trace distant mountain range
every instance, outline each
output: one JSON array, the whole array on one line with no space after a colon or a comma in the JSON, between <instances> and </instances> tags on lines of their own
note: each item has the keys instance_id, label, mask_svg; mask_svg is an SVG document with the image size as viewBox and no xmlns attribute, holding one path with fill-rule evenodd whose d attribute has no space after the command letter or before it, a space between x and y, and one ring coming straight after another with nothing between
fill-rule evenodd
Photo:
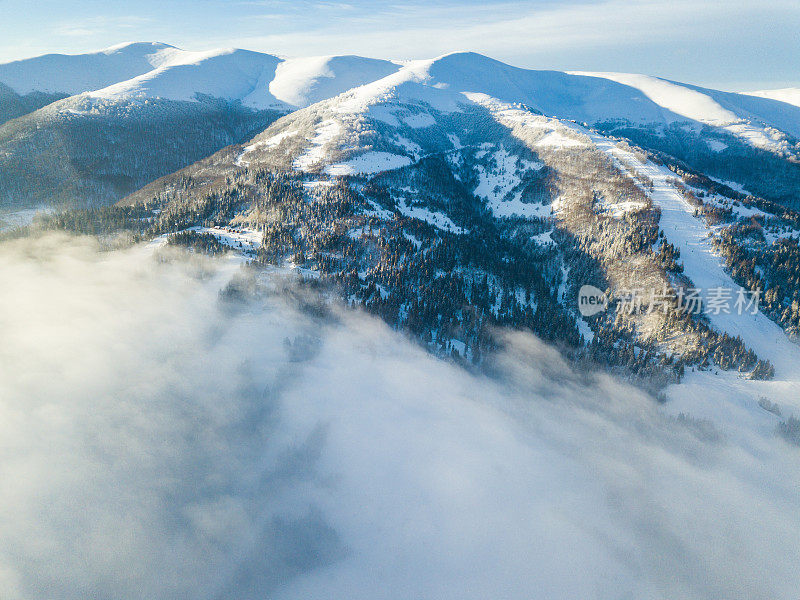
<instances>
[{"instance_id":1,"label":"distant mountain range","mask_svg":"<svg viewBox=\"0 0 800 600\"><path fill-rule=\"evenodd\" d=\"M79 55L47 55L0 65L0 206L108 204L152 181L234 143L246 142L278 117L346 93L354 102L375 103L382 93L392 93L438 107L476 106L479 95L510 103L520 103L544 115L619 132L654 150L670 152L725 179L732 178L728 159L752 154L768 164L768 176L748 175L743 183L755 192L788 204L797 202L796 176L783 177L778 190L772 189L773 171L796 159L800 120L797 90L758 91L750 95L714 91L646 76L614 73L569 73L520 69L474 53L458 53L431 60L402 63L352 56L332 56L286 59L262 53L234 49L188 52L163 43L125 43L96 53ZM685 148L688 134L702 142Z\"/></svg>"}]
</instances>

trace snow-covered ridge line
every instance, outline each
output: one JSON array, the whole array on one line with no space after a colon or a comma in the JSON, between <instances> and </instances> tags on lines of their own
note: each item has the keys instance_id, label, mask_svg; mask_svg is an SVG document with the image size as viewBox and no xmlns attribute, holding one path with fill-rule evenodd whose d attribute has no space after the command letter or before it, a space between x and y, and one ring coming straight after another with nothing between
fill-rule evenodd
<instances>
[{"instance_id":1,"label":"snow-covered ridge line","mask_svg":"<svg viewBox=\"0 0 800 600\"><path fill-rule=\"evenodd\" d=\"M169 45L155 42L123 43L94 53L72 55L60 54L49 54L27 59L4 63L0 63L0 82L6 85L19 94L23 95L35 92L76 94L102 88L141 75L157 67L170 50L178 50Z\"/></svg>"},{"instance_id":2,"label":"snow-covered ridge line","mask_svg":"<svg viewBox=\"0 0 800 600\"><path fill-rule=\"evenodd\" d=\"M775 100L800 107L800 88L781 88L783 89L765 90L747 92L743 92L743 94Z\"/></svg>"},{"instance_id":3,"label":"snow-covered ridge line","mask_svg":"<svg viewBox=\"0 0 800 600\"><path fill-rule=\"evenodd\" d=\"M298 58L283 58L259 52L232 48L215 49L203 51L188 51L164 44L144 42L117 45L95 53L75 55L50 55L0 64L0 82L22 95L37 91L50 93L83 94L88 98L117 101L157 98L192 102L200 94L236 101L255 109L297 109L340 94L348 90L384 77L400 69L400 65L388 61L354 56L322 56Z\"/></svg>"},{"instance_id":4,"label":"snow-covered ridge line","mask_svg":"<svg viewBox=\"0 0 800 600\"><path fill-rule=\"evenodd\" d=\"M192 101L200 94L236 101L251 108L294 110L345 94L337 110L352 114L391 99L415 98L444 110L453 110L460 93L482 93L506 102L521 102L551 117L591 123L609 119L622 119L637 123L668 123L684 119L724 130L755 146L783 153L787 149L782 131L800 138L800 109L797 89L734 95L638 74L575 71L567 72L521 69L478 54L466 52L448 54L433 59L398 62L354 56L325 56L285 58L253 51L229 48L203 51L188 51L160 43L143 42L117 45L95 53L76 55L47 55L0 65L0 82L21 95L35 91L86 95L90 98L119 101L153 98Z\"/></svg>"},{"instance_id":5,"label":"snow-covered ridge line","mask_svg":"<svg viewBox=\"0 0 800 600\"><path fill-rule=\"evenodd\" d=\"M639 90L648 98L661 107L680 117L724 130L736 136L755 147L779 153L786 152L789 148L784 136L777 132L757 123L753 123L743 115L723 106L709 95L687 86L662 79L639 74L573 71L569 74L607 79ZM667 120L677 120L673 117L667 116Z\"/></svg>"}]
</instances>

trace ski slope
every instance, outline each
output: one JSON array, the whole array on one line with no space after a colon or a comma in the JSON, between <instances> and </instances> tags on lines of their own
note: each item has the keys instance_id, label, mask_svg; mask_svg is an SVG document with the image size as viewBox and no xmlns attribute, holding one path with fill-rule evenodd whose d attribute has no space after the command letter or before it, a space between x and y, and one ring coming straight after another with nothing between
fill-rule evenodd
<instances>
[{"instance_id":1,"label":"ski slope","mask_svg":"<svg viewBox=\"0 0 800 600\"><path fill-rule=\"evenodd\" d=\"M679 248L685 275L690 278L696 288L703 290L702 296L709 289L721 287L732 290L734 295L740 288L725 271L720 257L715 254L709 235L710 231L703 219L694 215L695 209L668 180L676 176L668 168L649 162L643 163L631 152L618 147L614 141L594 133L587 133L598 148L618 162L624 163L652 181L654 186L650 198L661 210L660 226L670 243ZM707 314L712 324L716 329L741 338L760 358L770 360L776 368L776 378L787 380L800 380L800 347L789 340L779 326L762 314L738 314L731 305L731 313Z\"/></svg>"}]
</instances>

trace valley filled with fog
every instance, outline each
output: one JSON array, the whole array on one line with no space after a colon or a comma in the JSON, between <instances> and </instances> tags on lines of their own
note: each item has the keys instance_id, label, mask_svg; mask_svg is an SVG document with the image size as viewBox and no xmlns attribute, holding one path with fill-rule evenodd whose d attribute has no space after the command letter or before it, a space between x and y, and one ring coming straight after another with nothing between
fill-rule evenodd
<instances>
[{"instance_id":1,"label":"valley filled with fog","mask_svg":"<svg viewBox=\"0 0 800 600\"><path fill-rule=\"evenodd\" d=\"M214 259L153 243L109 251L92 238L46 233L2 242L0 253L0 459L0 588L8 599L91 598L792 598L800 584L800 449L775 433L779 419L767 411L742 419L736 398L767 392L787 411L800 388L792 381L738 383L734 374L715 387L702 386L697 372L668 389L665 404L606 374L575 371L556 350L523 331L498 333L504 344L478 372L431 355L416 341L363 312L346 308L322 287L280 268L257 271L232 258Z\"/></svg>"}]
</instances>

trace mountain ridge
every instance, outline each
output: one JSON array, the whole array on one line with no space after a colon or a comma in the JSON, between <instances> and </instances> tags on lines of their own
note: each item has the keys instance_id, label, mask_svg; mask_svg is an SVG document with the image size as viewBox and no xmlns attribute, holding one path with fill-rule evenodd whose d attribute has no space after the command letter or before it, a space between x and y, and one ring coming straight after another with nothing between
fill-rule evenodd
<instances>
[{"instance_id":1,"label":"mountain ridge","mask_svg":"<svg viewBox=\"0 0 800 600\"><path fill-rule=\"evenodd\" d=\"M678 258L687 245L679 233L697 218L680 212L703 211L746 197L689 171L673 158L668 171L648 149L629 146L613 134L570 119L549 116L521 101L509 103L485 93L465 91L487 77L460 77L447 63L472 60L472 54L409 62L394 74L286 115L245 144L232 146L186 169L152 183L123 201L122 205L159 207L157 221L183 243L210 244L226 226L254 230L263 238L255 260L292 262L336 281L353 297L397 326L408 326L425 336L423 325L409 318L415 303L431 304L452 324L465 319L458 302L478 310L485 323L465 332L462 326L441 327L428 322L438 352L450 352L455 344L463 358L478 357L486 351L486 323L524 323L541 336L586 348L593 358L612 356L613 365L630 360L626 348L647 348L640 370L681 358L674 366L714 362L726 370L733 366L761 377L771 373L770 358L785 372L781 354L773 354L763 332L772 327L766 319L743 326L656 312L588 321L577 315L572 303L580 283L591 282L617 296L625 289L646 283L653 289L686 289L693 285ZM450 273L456 290L469 289L487 276L498 301L475 305L475 296L487 293L480 286L459 296L455 307L417 290L436 285L407 272L402 262L423 265L441 244L459 256L429 268ZM710 144L721 138L734 145L738 131L718 132L708 125L685 132L710 155L731 153ZM691 266L693 278L713 271L715 280L734 285L707 247L699 266ZM767 155L784 161L781 155L740 140L751 161ZM504 259L542 276L502 274ZM659 226L663 210L679 215L666 230ZM377 239L387 254L376 261L371 248ZM670 126L684 132L685 121L677 118ZM474 256L475 245L484 246L485 259ZM505 73L483 88L501 86ZM578 84L603 78L574 76ZM618 93L620 83L601 84ZM695 196L714 198L708 207ZM397 285L409 276L415 285ZM544 257L560 268L543 266ZM757 356L747 344L759 347Z\"/></svg>"}]
</instances>

